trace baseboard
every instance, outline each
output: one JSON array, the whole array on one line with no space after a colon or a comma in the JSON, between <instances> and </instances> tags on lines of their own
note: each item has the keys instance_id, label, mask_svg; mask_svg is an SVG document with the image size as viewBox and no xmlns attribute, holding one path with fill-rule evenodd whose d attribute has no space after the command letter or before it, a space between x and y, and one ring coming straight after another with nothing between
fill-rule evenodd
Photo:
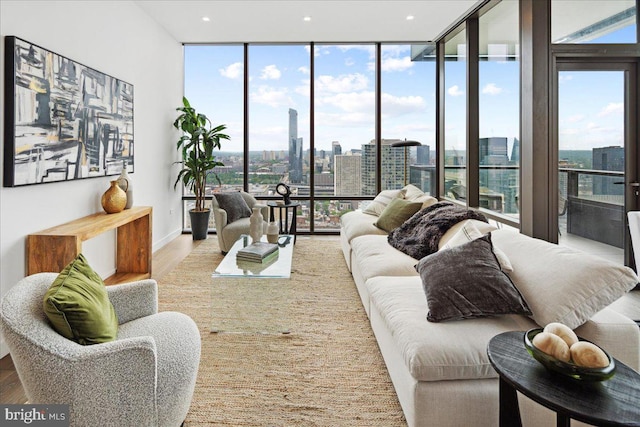
<instances>
[{"instance_id":1,"label":"baseboard","mask_svg":"<svg viewBox=\"0 0 640 427\"><path fill-rule=\"evenodd\" d=\"M153 253L154 253L176 238L182 234L182 228L180 228L175 230L175 231L170 233L162 239L154 243L152 249Z\"/></svg>"}]
</instances>

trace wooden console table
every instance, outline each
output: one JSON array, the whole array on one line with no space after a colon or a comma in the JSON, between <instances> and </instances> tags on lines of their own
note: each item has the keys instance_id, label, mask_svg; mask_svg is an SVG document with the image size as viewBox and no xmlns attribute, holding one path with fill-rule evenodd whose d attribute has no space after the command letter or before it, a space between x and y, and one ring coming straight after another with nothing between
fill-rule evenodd
<instances>
[{"instance_id":1,"label":"wooden console table","mask_svg":"<svg viewBox=\"0 0 640 427\"><path fill-rule=\"evenodd\" d=\"M116 273L104 280L106 284L121 283L150 278L152 261L152 207L133 207L119 213L109 214L102 212L94 214L26 236L27 238L26 248L27 254L27 275L43 272L59 272L82 251L82 242L97 236L107 231L116 229L117 238L116 247Z\"/></svg>"}]
</instances>

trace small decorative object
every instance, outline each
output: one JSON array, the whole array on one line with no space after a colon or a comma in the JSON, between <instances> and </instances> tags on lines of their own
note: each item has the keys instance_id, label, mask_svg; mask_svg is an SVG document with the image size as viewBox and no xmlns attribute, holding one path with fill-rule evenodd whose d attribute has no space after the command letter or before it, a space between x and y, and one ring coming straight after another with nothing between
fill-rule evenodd
<instances>
[{"instance_id":1,"label":"small decorative object","mask_svg":"<svg viewBox=\"0 0 640 427\"><path fill-rule=\"evenodd\" d=\"M594 382L608 380L615 374L616 367L614 359L605 351L596 345L588 341L578 337L578 342L573 343L569 348L571 357L568 361L564 361L547 353L537 346L536 336L543 334L553 335L549 332L544 332L542 328L536 328L528 331L524 334L524 344L527 351L540 363L549 371L577 380ZM560 337L561 343L567 345Z\"/></svg>"},{"instance_id":2,"label":"small decorative object","mask_svg":"<svg viewBox=\"0 0 640 427\"><path fill-rule=\"evenodd\" d=\"M285 206L291 204L291 198L290 200L291 191L289 186L283 183L279 183L276 187L276 192L283 197L284 202Z\"/></svg>"},{"instance_id":3,"label":"small decorative object","mask_svg":"<svg viewBox=\"0 0 640 427\"><path fill-rule=\"evenodd\" d=\"M121 212L125 208L127 200L125 192L118 186L118 180L110 181L110 187L102 196L101 201L103 208L108 214Z\"/></svg>"},{"instance_id":4,"label":"small decorative object","mask_svg":"<svg viewBox=\"0 0 640 427\"><path fill-rule=\"evenodd\" d=\"M126 159L123 163L123 167L120 175L117 180L119 187L126 193L127 199L125 209L130 209L133 205L133 192L132 183L127 170L127 164Z\"/></svg>"},{"instance_id":5,"label":"small decorative object","mask_svg":"<svg viewBox=\"0 0 640 427\"><path fill-rule=\"evenodd\" d=\"M267 224L266 232L268 243L275 243L278 241L279 231L278 223L276 221L272 221Z\"/></svg>"},{"instance_id":6,"label":"small decorative object","mask_svg":"<svg viewBox=\"0 0 640 427\"><path fill-rule=\"evenodd\" d=\"M261 210L262 206L258 205L253 207L253 212L250 218L250 231L249 233L253 243L259 242L262 237L263 233L263 223L264 219Z\"/></svg>"}]
</instances>

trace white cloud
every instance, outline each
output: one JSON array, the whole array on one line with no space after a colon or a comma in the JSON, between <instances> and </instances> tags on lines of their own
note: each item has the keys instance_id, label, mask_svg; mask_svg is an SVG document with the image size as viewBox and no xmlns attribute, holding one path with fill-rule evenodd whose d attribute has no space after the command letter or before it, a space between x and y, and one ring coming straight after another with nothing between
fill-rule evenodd
<instances>
[{"instance_id":1,"label":"white cloud","mask_svg":"<svg viewBox=\"0 0 640 427\"><path fill-rule=\"evenodd\" d=\"M414 64L411 60L409 56L407 56L400 58L383 58L381 64L381 68L383 72L404 71L414 66Z\"/></svg>"},{"instance_id":2,"label":"white cloud","mask_svg":"<svg viewBox=\"0 0 640 427\"><path fill-rule=\"evenodd\" d=\"M310 95L310 81L309 79L305 79L301 81L301 85L295 87L294 91L298 94L307 97L311 96Z\"/></svg>"},{"instance_id":3,"label":"white cloud","mask_svg":"<svg viewBox=\"0 0 640 427\"><path fill-rule=\"evenodd\" d=\"M265 80L277 80L281 77L281 73L276 66L277 65L269 65L265 67L264 67L261 73L260 78L260 79Z\"/></svg>"},{"instance_id":4,"label":"white cloud","mask_svg":"<svg viewBox=\"0 0 640 427\"><path fill-rule=\"evenodd\" d=\"M464 95L464 91L460 90L459 86L455 85L446 90L448 91L446 92L451 96L455 96L453 97Z\"/></svg>"},{"instance_id":5,"label":"white cloud","mask_svg":"<svg viewBox=\"0 0 640 427\"><path fill-rule=\"evenodd\" d=\"M374 113L375 97L374 92L363 91L361 92L339 93L334 95L322 97L318 100L321 105L331 105L349 113L354 112L360 112L365 111Z\"/></svg>"},{"instance_id":6,"label":"white cloud","mask_svg":"<svg viewBox=\"0 0 640 427\"><path fill-rule=\"evenodd\" d=\"M395 117L401 115L426 110L426 101L420 96L409 96L399 97L389 94L383 93L381 97L382 109L382 114L386 117Z\"/></svg>"},{"instance_id":7,"label":"white cloud","mask_svg":"<svg viewBox=\"0 0 640 427\"><path fill-rule=\"evenodd\" d=\"M341 75L336 77L328 75L322 75L317 78L315 89L317 94L328 93L343 93L367 89L368 83L368 78L361 74L357 73L355 74Z\"/></svg>"},{"instance_id":8,"label":"white cloud","mask_svg":"<svg viewBox=\"0 0 640 427\"><path fill-rule=\"evenodd\" d=\"M615 114L620 114L624 112L624 103L609 103L608 105L601 110L598 114L599 117L608 116L606 115Z\"/></svg>"},{"instance_id":9,"label":"white cloud","mask_svg":"<svg viewBox=\"0 0 640 427\"><path fill-rule=\"evenodd\" d=\"M573 77L572 75L563 74L559 76L559 82L561 83L565 82L570 81L574 78Z\"/></svg>"},{"instance_id":10,"label":"white cloud","mask_svg":"<svg viewBox=\"0 0 640 427\"><path fill-rule=\"evenodd\" d=\"M305 75L309 75L310 73L310 72L309 68L305 66L302 66L298 68L298 70L299 72Z\"/></svg>"},{"instance_id":11,"label":"white cloud","mask_svg":"<svg viewBox=\"0 0 640 427\"><path fill-rule=\"evenodd\" d=\"M495 83L488 83L483 87L482 92L483 94L492 95L497 95L501 93L502 93L502 88L498 87Z\"/></svg>"},{"instance_id":12,"label":"white cloud","mask_svg":"<svg viewBox=\"0 0 640 427\"><path fill-rule=\"evenodd\" d=\"M225 77L232 79L237 79L241 77L243 73L243 65L240 61L235 63L231 64L225 68L219 69L220 74Z\"/></svg>"},{"instance_id":13,"label":"white cloud","mask_svg":"<svg viewBox=\"0 0 640 427\"><path fill-rule=\"evenodd\" d=\"M574 123L582 121L585 117L585 116L581 114L577 114L571 116L566 119L566 122L570 123Z\"/></svg>"},{"instance_id":14,"label":"white cloud","mask_svg":"<svg viewBox=\"0 0 640 427\"><path fill-rule=\"evenodd\" d=\"M262 104L268 105L272 107L285 106L289 106L294 104L293 100L289 96L286 90L278 90L268 86L259 86L257 91L250 93L250 100L257 103Z\"/></svg>"}]
</instances>

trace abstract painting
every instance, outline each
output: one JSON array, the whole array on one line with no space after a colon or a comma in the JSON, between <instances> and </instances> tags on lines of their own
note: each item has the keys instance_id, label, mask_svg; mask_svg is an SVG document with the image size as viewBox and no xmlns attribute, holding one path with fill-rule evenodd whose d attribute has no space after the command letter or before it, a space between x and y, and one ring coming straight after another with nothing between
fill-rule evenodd
<instances>
[{"instance_id":1,"label":"abstract painting","mask_svg":"<svg viewBox=\"0 0 640 427\"><path fill-rule=\"evenodd\" d=\"M17 37L7 36L5 40L5 128L3 186L10 187L64 181L119 174L124 166L133 173L134 159L133 104L133 85L103 73Z\"/></svg>"}]
</instances>

